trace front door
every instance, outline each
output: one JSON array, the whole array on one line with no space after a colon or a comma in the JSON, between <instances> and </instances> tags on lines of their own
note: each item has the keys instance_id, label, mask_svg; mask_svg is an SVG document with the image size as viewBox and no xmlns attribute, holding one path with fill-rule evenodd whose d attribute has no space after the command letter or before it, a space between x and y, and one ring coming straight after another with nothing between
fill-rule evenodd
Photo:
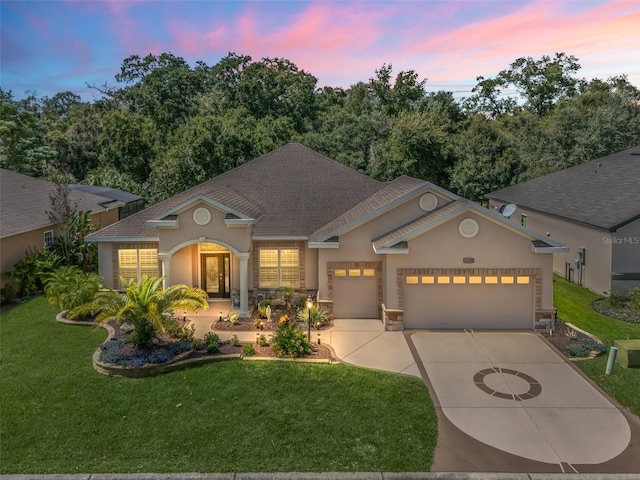
<instances>
[{"instance_id":1,"label":"front door","mask_svg":"<svg viewBox=\"0 0 640 480\"><path fill-rule=\"evenodd\" d=\"M202 273L202 287L207 293L210 298L230 298L230 253L221 253L219 254L202 254L201 259L202 265L201 269Z\"/></svg>"}]
</instances>

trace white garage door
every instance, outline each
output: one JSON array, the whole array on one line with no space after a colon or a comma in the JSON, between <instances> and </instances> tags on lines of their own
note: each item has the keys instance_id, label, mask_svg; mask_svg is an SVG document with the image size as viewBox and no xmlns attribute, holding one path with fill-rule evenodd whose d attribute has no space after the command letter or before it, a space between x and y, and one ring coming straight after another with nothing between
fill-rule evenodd
<instances>
[{"instance_id":1,"label":"white garage door","mask_svg":"<svg viewBox=\"0 0 640 480\"><path fill-rule=\"evenodd\" d=\"M466 328L485 329L531 329L533 325L533 283L531 277L514 275L434 275L407 276L404 287L405 304L404 309L404 328L428 329L462 329Z\"/></svg>"},{"instance_id":2,"label":"white garage door","mask_svg":"<svg viewBox=\"0 0 640 480\"><path fill-rule=\"evenodd\" d=\"M334 289L333 312L335 318L347 319L348 318L377 318L377 280L374 268L351 268L349 269L335 269L334 274Z\"/></svg>"}]
</instances>

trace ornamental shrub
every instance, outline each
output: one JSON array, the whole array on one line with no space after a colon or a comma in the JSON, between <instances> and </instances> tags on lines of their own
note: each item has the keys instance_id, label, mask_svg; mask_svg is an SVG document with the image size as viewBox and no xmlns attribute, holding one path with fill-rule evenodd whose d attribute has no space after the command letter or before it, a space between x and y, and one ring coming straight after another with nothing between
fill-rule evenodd
<instances>
[{"instance_id":1,"label":"ornamental shrub","mask_svg":"<svg viewBox=\"0 0 640 480\"><path fill-rule=\"evenodd\" d=\"M255 350L252 344L248 343L250 344L245 344L243 348L243 354L246 356L251 356L255 355Z\"/></svg>"},{"instance_id":2,"label":"ornamental shrub","mask_svg":"<svg viewBox=\"0 0 640 480\"><path fill-rule=\"evenodd\" d=\"M303 331L296 323L283 323L278 326L273 337L271 344L273 350L276 355L282 357L296 358L312 352L312 345Z\"/></svg>"}]
</instances>

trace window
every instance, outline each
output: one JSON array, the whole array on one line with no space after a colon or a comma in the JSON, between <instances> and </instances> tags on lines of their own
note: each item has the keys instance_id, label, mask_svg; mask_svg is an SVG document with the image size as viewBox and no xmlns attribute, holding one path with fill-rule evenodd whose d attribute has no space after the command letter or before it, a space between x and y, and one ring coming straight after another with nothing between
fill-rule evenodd
<instances>
[{"instance_id":1,"label":"window","mask_svg":"<svg viewBox=\"0 0 640 480\"><path fill-rule=\"evenodd\" d=\"M149 277L157 277L159 273L157 255L157 249L121 249L118 251L119 269L119 275L121 279L121 287L130 280L138 281L145 275Z\"/></svg>"},{"instance_id":2,"label":"window","mask_svg":"<svg viewBox=\"0 0 640 480\"><path fill-rule=\"evenodd\" d=\"M346 269L335 269L334 274L337 277L346 277Z\"/></svg>"},{"instance_id":3,"label":"window","mask_svg":"<svg viewBox=\"0 0 640 480\"><path fill-rule=\"evenodd\" d=\"M349 268L348 273L350 277L359 277L361 274L361 270L359 269L350 269Z\"/></svg>"},{"instance_id":4,"label":"window","mask_svg":"<svg viewBox=\"0 0 640 480\"><path fill-rule=\"evenodd\" d=\"M407 276L406 279L406 284L418 284L418 277L416 276Z\"/></svg>"},{"instance_id":5,"label":"window","mask_svg":"<svg viewBox=\"0 0 640 480\"><path fill-rule=\"evenodd\" d=\"M54 239L53 230L49 230L44 232L44 250L48 250L53 247L54 243Z\"/></svg>"},{"instance_id":6,"label":"window","mask_svg":"<svg viewBox=\"0 0 640 480\"><path fill-rule=\"evenodd\" d=\"M526 214L522 214L521 217L521 224L523 227L527 227L527 216Z\"/></svg>"},{"instance_id":7,"label":"window","mask_svg":"<svg viewBox=\"0 0 640 480\"><path fill-rule=\"evenodd\" d=\"M275 248L271 249L260 249L259 254L259 288L276 288L283 287L298 288L300 284L299 253L298 249Z\"/></svg>"}]
</instances>

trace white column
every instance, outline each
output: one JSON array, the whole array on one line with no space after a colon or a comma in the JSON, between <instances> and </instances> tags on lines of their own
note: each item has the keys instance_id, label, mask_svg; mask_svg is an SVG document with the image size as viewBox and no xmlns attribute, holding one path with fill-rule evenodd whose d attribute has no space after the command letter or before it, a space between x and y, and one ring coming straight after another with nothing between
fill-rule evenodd
<instances>
[{"instance_id":1,"label":"white column","mask_svg":"<svg viewBox=\"0 0 640 480\"><path fill-rule=\"evenodd\" d=\"M161 261L162 269L161 275L163 276L163 290L167 288L169 279L170 271L171 254L158 254L158 259Z\"/></svg>"},{"instance_id":2,"label":"white column","mask_svg":"<svg viewBox=\"0 0 640 480\"><path fill-rule=\"evenodd\" d=\"M240 308L239 317L249 317L248 300L248 265L249 253L240 253L236 255L239 260L240 276Z\"/></svg>"}]
</instances>

